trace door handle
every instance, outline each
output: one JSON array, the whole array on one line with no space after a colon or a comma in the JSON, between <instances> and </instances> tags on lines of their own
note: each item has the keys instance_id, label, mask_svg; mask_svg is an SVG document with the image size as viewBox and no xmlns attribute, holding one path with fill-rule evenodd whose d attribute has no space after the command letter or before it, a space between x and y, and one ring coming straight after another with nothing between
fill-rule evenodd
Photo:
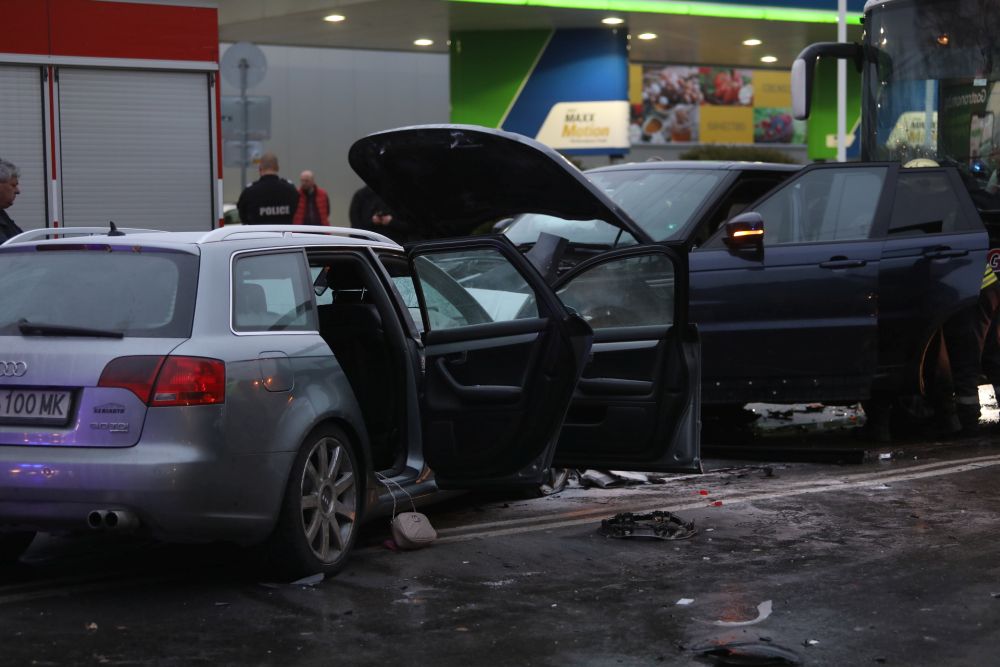
<instances>
[{"instance_id":1,"label":"door handle","mask_svg":"<svg viewBox=\"0 0 1000 667\"><path fill-rule=\"evenodd\" d=\"M925 252L924 257L931 259L938 259L953 258L967 256L969 251L964 249L953 249L948 246L938 246Z\"/></svg>"},{"instance_id":2,"label":"door handle","mask_svg":"<svg viewBox=\"0 0 1000 667\"><path fill-rule=\"evenodd\" d=\"M476 403L514 403L521 399L522 393L522 387L502 385L465 385L458 382L450 372L444 359L439 357L435 360L440 375L450 389L464 401Z\"/></svg>"},{"instance_id":3,"label":"door handle","mask_svg":"<svg viewBox=\"0 0 1000 667\"><path fill-rule=\"evenodd\" d=\"M827 269L836 269L857 268L866 266L867 262L866 260L852 260L842 256L836 256L827 261L819 263L819 267Z\"/></svg>"}]
</instances>

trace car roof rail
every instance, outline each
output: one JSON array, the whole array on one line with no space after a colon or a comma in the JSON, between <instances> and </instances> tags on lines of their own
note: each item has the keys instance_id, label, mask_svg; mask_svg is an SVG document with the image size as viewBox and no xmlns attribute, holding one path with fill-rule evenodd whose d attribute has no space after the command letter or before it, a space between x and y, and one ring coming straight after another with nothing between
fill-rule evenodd
<instances>
[{"instance_id":1,"label":"car roof rail","mask_svg":"<svg viewBox=\"0 0 1000 667\"><path fill-rule=\"evenodd\" d=\"M129 233L162 233L162 230L138 228L119 228L111 229L107 227L60 227L58 228L44 228L25 231L10 238L1 245L29 242L41 239L59 236L111 236L110 232L115 231L122 235Z\"/></svg>"},{"instance_id":2,"label":"car roof rail","mask_svg":"<svg viewBox=\"0 0 1000 667\"><path fill-rule=\"evenodd\" d=\"M208 232L198 239L199 244L222 241L241 234L252 234L265 232L289 234L311 234L357 238L378 242L390 243L395 244L390 238L372 231L346 227L310 225L257 225L224 226Z\"/></svg>"}]
</instances>

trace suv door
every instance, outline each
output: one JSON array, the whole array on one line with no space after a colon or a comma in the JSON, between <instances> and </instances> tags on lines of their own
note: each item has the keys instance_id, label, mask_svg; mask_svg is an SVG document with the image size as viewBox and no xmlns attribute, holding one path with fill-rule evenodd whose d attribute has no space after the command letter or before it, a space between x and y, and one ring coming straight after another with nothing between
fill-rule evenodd
<instances>
[{"instance_id":1,"label":"suv door","mask_svg":"<svg viewBox=\"0 0 1000 667\"><path fill-rule=\"evenodd\" d=\"M874 233L876 221L885 218L891 198L884 195L892 165L870 164L819 165L807 168L751 208L763 217L764 231L762 246L729 248L724 226L704 247L691 253L691 320L698 324L703 346L703 398L706 404L741 403L752 401L855 400L869 396L876 363L879 266L883 242Z\"/></svg>"},{"instance_id":2,"label":"suv door","mask_svg":"<svg viewBox=\"0 0 1000 667\"><path fill-rule=\"evenodd\" d=\"M591 344L592 331L582 318L568 312L524 257L506 239L490 238L476 240L424 243L407 248L424 327L423 333L425 374L421 397L424 455L441 489L540 483L550 465L562 422Z\"/></svg>"},{"instance_id":3,"label":"suv door","mask_svg":"<svg viewBox=\"0 0 1000 667\"><path fill-rule=\"evenodd\" d=\"M928 340L936 329L961 306L975 301L978 297L989 243L988 236L972 201L955 169L915 168L900 168L896 180L891 214L882 220L878 232L885 238L880 267L879 329L878 350L880 371L890 381L889 390L898 390L903 383L914 385L916 378L906 373L916 370Z\"/></svg>"},{"instance_id":4,"label":"suv door","mask_svg":"<svg viewBox=\"0 0 1000 667\"><path fill-rule=\"evenodd\" d=\"M577 266L556 283L557 294L563 303L579 312L594 330L594 340L589 361L579 382L561 434L555 460L556 466L700 472L699 434L700 378L698 333L687 321L687 268L684 254L665 246L646 246L607 253Z\"/></svg>"}]
</instances>

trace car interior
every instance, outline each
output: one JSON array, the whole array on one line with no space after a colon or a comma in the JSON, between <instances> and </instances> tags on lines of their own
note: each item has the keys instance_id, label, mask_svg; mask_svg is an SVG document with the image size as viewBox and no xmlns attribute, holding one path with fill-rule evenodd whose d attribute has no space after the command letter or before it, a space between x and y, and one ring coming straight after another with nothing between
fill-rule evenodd
<instances>
[{"instance_id":1,"label":"car interior","mask_svg":"<svg viewBox=\"0 0 1000 667\"><path fill-rule=\"evenodd\" d=\"M310 258L316 294L320 334L336 357L355 393L369 437L375 470L392 470L404 455L402 426L405 422L403 394L405 385L399 369L405 368L405 361L394 358L404 353L391 345L385 324L393 322L383 291L369 265L364 259L351 252Z\"/></svg>"}]
</instances>

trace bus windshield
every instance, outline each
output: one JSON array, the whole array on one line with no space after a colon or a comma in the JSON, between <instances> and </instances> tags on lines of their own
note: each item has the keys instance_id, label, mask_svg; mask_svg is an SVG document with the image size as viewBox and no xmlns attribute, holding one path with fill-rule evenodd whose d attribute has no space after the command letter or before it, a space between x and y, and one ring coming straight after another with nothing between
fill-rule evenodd
<instances>
[{"instance_id":1,"label":"bus windshield","mask_svg":"<svg viewBox=\"0 0 1000 667\"><path fill-rule=\"evenodd\" d=\"M915 165L941 163L958 165L966 175L984 185L1000 164L1000 67L1000 0L887 0L871 7L866 17L865 34L866 59L862 141L862 159L898 161Z\"/></svg>"}]
</instances>

